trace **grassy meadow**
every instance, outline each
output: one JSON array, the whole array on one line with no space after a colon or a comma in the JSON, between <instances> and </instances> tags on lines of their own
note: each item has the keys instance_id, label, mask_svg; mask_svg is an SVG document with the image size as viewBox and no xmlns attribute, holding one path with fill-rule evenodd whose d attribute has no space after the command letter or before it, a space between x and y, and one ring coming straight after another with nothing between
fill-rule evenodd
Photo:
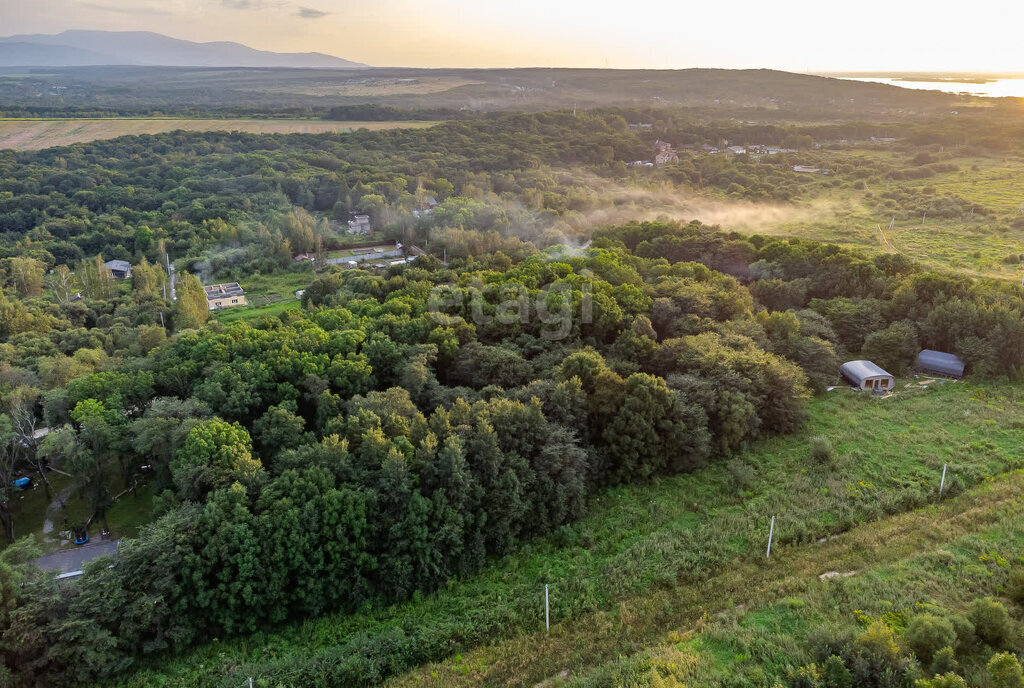
<instances>
[{"instance_id":1,"label":"grassy meadow","mask_svg":"<svg viewBox=\"0 0 1024 688\"><path fill-rule=\"evenodd\" d=\"M719 613L736 613L736 604L767 605L818 584L817 576L830 571L862 571L921 553L923 544L967 536L998 522L1004 505L1018 504L1024 477L1014 472L1024 464L1023 393L1011 385L940 384L901 380L899 393L883 400L840 388L811 401L809 426L796 436L761 439L740 457L688 474L606 491L592 500L587 517L492 564L482 572L406 604L364 609L353 615L336 614L206 646L138 671L119 685L232 686L251 675L269 686L354 685L392 679L393 685L533 685L566 672L572 677L654 651L673 632L693 631ZM823 434L833 447L831 458L813 459L810 441ZM543 585L550 584L552 633L543 634ZM764 561L770 516L776 517L772 559ZM942 464L950 466L942 505L936 506Z\"/></svg>"},{"instance_id":2,"label":"grassy meadow","mask_svg":"<svg viewBox=\"0 0 1024 688\"><path fill-rule=\"evenodd\" d=\"M800 201L809 211L796 221L769 227L761 231L782 236L793 236L863 249L872 252L898 252L927 267L960 271L970 275L1019 280L1024 272L1019 259L1024 252L1024 164L1018 160L999 160L991 158L955 158L949 161L959 167L958 171L944 172L925 179L869 183L861 191L846 185L815 194ZM897 188L926 197L957 196L989 212L961 218L929 217L918 215L900 218L900 213L881 209L878 202L881 195ZM895 213L896 219L891 230L890 223Z\"/></svg>"},{"instance_id":3,"label":"grassy meadow","mask_svg":"<svg viewBox=\"0 0 1024 688\"><path fill-rule=\"evenodd\" d=\"M861 527L824 546L784 556L761 567L745 566L739 573L750 579L748 603L698 617L693 614L676 628L662 634L655 643L636 642L644 648L626 656L614 657L569 673L566 686L654 685L654 677L684 681L691 685L724 685L736 675L761 684L787 679L795 665L812 661L809 648L820 629L857 634L874 620L882 620L899 632L905 630L908 620L932 605L963 614L975 598L1003 594L1010 572L1019 569L1024 553L1024 524L1018 516L1024 483L1021 473L1012 473L945 503ZM965 666L970 685L985 685L978 666ZM629 635L638 624L620 613L616 626ZM432 680L417 685L442 684ZM434 673L439 677L448 666Z\"/></svg>"},{"instance_id":4,"label":"grassy meadow","mask_svg":"<svg viewBox=\"0 0 1024 688\"><path fill-rule=\"evenodd\" d=\"M16 119L0 120L0 149L37 150L129 135L157 134L175 131L201 132L206 131L235 131L254 134L291 133L316 134L346 132L362 129L376 130L399 128L419 128L433 126L434 122L347 122L294 119L244 119L120 118L63 118L50 120Z\"/></svg>"}]
</instances>

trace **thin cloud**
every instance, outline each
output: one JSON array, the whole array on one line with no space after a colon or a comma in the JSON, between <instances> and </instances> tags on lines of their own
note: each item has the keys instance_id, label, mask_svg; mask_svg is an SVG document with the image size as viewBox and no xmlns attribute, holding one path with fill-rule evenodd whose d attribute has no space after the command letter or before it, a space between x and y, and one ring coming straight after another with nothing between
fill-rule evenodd
<instances>
[{"instance_id":1,"label":"thin cloud","mask_svg":"<svg viewBox=\"0 0 1024 688\"><path fill-rule=\"evenodd\" d=\"M122 7L113 5L93 2L83 2L83 6L102 11L114 13L134 15L142 13L169 16L175 15L172 11L155 7L143 6Z\"/></svg>"},{"instance_id":2,"label":"thin cloud","mask_svg":"<svg viewBox=\"0 0 1024 688\"><path fill-rule=\"evenodd\" d=\"M294 6L295 8L294 15L306 19L319 19L331 13L313 8L302 6L296 6L285 0L220 0L221 4L228 9L244 11L255 11L269 9L283 10Z\"/></svg>"},{"instance_id":3,"label":"thin cloud","mask_svg":"<svg viewBox=\"0 0 1024 688\"><path fill-rule=\"evenodd\" d=\"M307 7L297 7L296 16L307 19L318 19L331 14L328 12Z\"/></svg>"},{"instance_id":4,"label":"thin cloud","mask_svg":"<svg viewBox=\"0 0 1024 688\"><path fill-rule=\"evenodd\" d=\"M244 10L256 10L266 8L269 4L264 0L221 0L222 4L229 9Z\"/></svg>"}]
</instances>

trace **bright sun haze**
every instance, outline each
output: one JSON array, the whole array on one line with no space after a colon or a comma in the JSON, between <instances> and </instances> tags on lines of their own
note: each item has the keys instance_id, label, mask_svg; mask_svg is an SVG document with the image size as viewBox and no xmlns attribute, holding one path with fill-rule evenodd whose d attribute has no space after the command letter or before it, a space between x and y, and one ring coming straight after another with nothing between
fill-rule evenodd
<instances>
[{"instance_id":1,"label":"bright sun haze","mask_svg":"<svg viewBox=\"0 0 1024 688\"><path fill-rule=\"evenodd\" d=\"M280 51L318 51L378 66L439 67L497 67L542 66L680 69L685 67L774 68L795 71L848 70L988 71L1024 71L1017 33L1024 10L1013 3L984 0L972 3L969 12L943 12L930 2L869 0L854 5L790 0L779 2L694 3L663 0L629 3L586 0L520 0L514 3L437 0L427 3L410 0L294 0L4 0L2 23L4 34L53 33L69 29L147 30L195 41L236 41L262 49Z\"/></svg>"}]
</instances>

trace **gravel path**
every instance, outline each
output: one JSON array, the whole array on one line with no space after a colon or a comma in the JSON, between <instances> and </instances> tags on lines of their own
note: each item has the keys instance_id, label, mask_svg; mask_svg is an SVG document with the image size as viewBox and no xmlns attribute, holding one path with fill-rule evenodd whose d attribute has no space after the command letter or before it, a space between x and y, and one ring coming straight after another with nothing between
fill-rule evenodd
<instances>
[{"instance_id":1,"label":"gravel path","mask_svg":"<svg viewBox=\"0 0 1024 688\"><path fill-rule=\"evenodd\" d=\"M42 570L58 571L64 573L81 570L85 564L100 556L114 553L117 549L119 540L95 540L83 545L42 556L35 561Z\"/></svg>"}]
</instances>

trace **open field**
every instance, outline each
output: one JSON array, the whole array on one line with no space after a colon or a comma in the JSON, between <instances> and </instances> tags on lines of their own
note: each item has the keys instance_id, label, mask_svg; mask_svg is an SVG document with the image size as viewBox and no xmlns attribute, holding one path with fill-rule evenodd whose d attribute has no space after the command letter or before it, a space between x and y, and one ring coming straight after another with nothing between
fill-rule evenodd
<instances>
[{"instance_id":1,"label":"open field","mask_svg":"<svg viewBox=\"0 0 1024 688\"><path fill-rule=\"evenodd\" d=\"M950 269L976 276L1020 280L1024 270L1020 263L1024 245L1024 163L1016 160L997 160L990 158L955 158L949 161L961 169L924 179L869 183L863 191L842 186L797 202L793 220L762 224L756 231L781 236L792 236L862 249L870 253L897 252L923 265L933 268ZM955 196L986 211L963 217L928 217L922 214L906 217L898 203L894 208L882 208L879 200L882 194L899 189L923 198ZM894 227L888 226L895 215Z\"/></svg>"},{"instance_id":2,"label":"open field","mask_svg":"<svg viewBox=\"0 0 1024 688\"><path fill-rule=\"evenodd\" d=\"M362 128L373 130L400 128L419 128L433 126L433 122L338 122L318 120L205 119L97 118L93 119L15 120L0 120L0 149L34 150L130 135L157 134L180 130L187 131L236 131L255 134L288 133L321 134L353 131Z\"/></svg>"},{"instance_id":3,"label":"open field","mask_svg":"<svg viewBox=\"0 0 1024 688\"><path fill-rule=\"evenodd\" d=\"M785 681L796 663L811 662L811 637L822 627L857 634L877 618L899 630L926 605L935 605L964 614L974 598L999 594L1024 552L1024 524L1018 516L1024 483L1024 476L1017 472L975 489L938 507L928 507L858 528L828 543L745 565L716 577L712 584L692 588L673 601L671 591L660 591L649 598L630 600L611 613L598 613L580 623L554 626L550 635L535 633L500 648L491 648L416 672L390 685L444 686L512 683L509 668L489 665L499 651L507 657L515 652L545 664L535 675L566 676L565 686L612 686L628 676L644 677L633 685L654 685L650 671L694 685L730 685L729 680L741 675L755 685L771 685L771 679ZM497 666L508 664L508 659L496 658ZM616 654L613 646L633 650ZM723 605L706 604L708 599L720 601Z\"/></svg>"},{"instance_id":4,"label":"open field","mask_svg":"<svg viewBox=\"0 0 1024 688\"><path fill-rule=\"evenodd\" d=\"M380 78L358 73L351 78L341 81L326 79L320 82L314 81L292 85L287 83L281 85L277 88L277 92L322 97L336 96L372 98L401 95L409 96L442 93L454 88L480 84L477 80L451 76L384 77Z\"/></svg>"},{"instance_id":5,"label":"open field","mask_svg":"<svg viewBox=\"0 0 1024 688\"><path fill-rule=\"evenodd\" d=\"M652 665L670 675L686 672L687 685L715 685L731 676L784 680L794 658L809 662L808 636L821 624L858 631L876 617L903 624L921 603L942 604L961 612L972 598L995 594L1010 572L1005 560L1016 561L1024 551L1019 508L1024 490L1024 475L1018 471L946 502L863 525L831 541L773 555L770 561L761 556L728 568L706 582L689 586L666 587L622 600L616 609L600 610L552 627L550 634L535 632L430 665L386 684L390 686L438 686L519 685L516 678L527 678L525 686L562 676L572 680L553 685L619 686L615 678L644 673ZM828 581L819 577L832 572L841 574ZM657 685L642 681L631 685Z\"/></svg>"},{"instance_id":6,"label":"open field","mask_svg":"<svg viewBox=\"0 0 1024 688\"><path fill-rule=\"evenodd\" d=\"M903 379L895 396L879 400L841 388L811 401L809 426L799 435L762 440L736 461L716 464L694 473L606 491L592 501L588 517L420 601L348 615L336 614L252 636L208 645L127 679L121 685L228 686L247 676L284 680L283 685L322 685L380 681L423 662L443 659L395 680L395 685L532 685L568 669L574 674L664 642L667 633L689 628L705 615L735 609L737 602L763 604L817 582L817 575L835 569L846 571L895 562L919 552L923 542L944 542L991 526L1007 505L1019 505L1024 476L996 477L1020 468L1024 442L1020 427L1021 391L1014 387L963 383L907 387ZM823 465L812 460L809 440L820 433L831 439L837 458ZM543 585L551 584L552 634L543 634ZM950 464L945 506L934 508L943 463ZM777 516L772 560L765 565L764 549L770 516ZM969 491L995 479L996 485Z\"/></svg>"}]
</instances>

